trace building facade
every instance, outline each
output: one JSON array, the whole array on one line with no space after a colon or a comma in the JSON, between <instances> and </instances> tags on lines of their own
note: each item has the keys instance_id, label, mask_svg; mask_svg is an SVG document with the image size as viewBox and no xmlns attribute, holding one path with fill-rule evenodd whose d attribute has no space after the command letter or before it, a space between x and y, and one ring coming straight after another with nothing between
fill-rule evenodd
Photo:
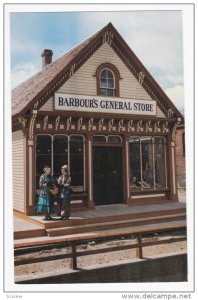
<instances>
[{"instance_id":1,"label":"building facade","mask_svg":"<svg viewBox=\"0 0 198 300\"><path fill-rule=\"evenodd\" d=\"M67 163L72 178L73 200L82 201L82 205L94 210L96 205L104 205L122 203L129 205L146 204L155 202L178 201L176 174L175 135L177 126L183 122L183 117L136 56L110 22L109 24L82 43L52 63L52 51L47 49L42 53L43 69L32 77L15 88L12 93L13 163L13 189L14 209L27 214L34 214L35 196L39 178L42 172L42 168L45 163L50 164L55 178L59 175L61 166Z\"/></svg>"}]
</instances>

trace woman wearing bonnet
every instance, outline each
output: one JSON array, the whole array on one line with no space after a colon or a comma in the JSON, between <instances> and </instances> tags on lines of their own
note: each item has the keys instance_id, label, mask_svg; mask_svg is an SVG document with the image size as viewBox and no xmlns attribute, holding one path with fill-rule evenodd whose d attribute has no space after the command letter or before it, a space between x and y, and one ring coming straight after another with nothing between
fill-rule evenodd
<instances>
[{"instance_id":1,"label":"woman wearing bonnet","mask_svg":"<svg viewBox=\"0 0 198 300\"><path fill-rule=\"evenodd\" d=\"M60 175L57 181L58 183L59 193L58 206L58 210L57 214L62 217L60 218L64 220L65 220L69 219L70 215L70 207L71 189L71 178L69 174L68 173L68 167L67 165L63 165L61 168L61 174L63 175ZM63 210L63 214L61 216L61 210Z\"/></svg>"}]
</instances>

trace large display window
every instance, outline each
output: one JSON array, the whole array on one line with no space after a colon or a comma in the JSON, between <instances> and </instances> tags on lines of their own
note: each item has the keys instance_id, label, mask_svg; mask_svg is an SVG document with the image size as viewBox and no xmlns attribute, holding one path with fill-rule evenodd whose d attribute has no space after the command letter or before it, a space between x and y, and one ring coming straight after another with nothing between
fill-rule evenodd
<instances>
[{"instance_id":1,"label":"large display window","mask_svg":"<svg viewBox=\"0 0 198 300\"><path fill-rule=\"evenodd\" d=\"M84 190L85 184L85 172L84 137L81 135L72 135L68 136L63 134L59 135L48 135L40 134L36 136L36 189L38 186L40 176L43 172L43 166L48 163L52 169L52 173L56 179L60 174L60 170L62 165L67 165L72 178L72 186Z\"/></svg>"},{"instance_id":2,"label":"large display window","mask_svg":"<svg viewBox=\"0 0 198 300\"><path fill-rule=\"evenodd\" d=\"M135 136L130 138L129 145L130 169L130 184L133 189L138 189L143 190L154 189L167 188L167 178L166 155L166 141L164 137L153 137L145 136L141 137Z\"/></svg>"}]
</instances>

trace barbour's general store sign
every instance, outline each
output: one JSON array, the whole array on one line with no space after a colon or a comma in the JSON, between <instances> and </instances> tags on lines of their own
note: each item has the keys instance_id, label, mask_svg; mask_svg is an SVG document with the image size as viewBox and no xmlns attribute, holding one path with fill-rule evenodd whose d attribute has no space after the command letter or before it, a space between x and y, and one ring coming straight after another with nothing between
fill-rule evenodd
<instances>
[{"instance_id":1,"label":"barbour's general store sign","mask_svg":"<svg viewBox=\"0 0 198 300\"><path fill-rule=\"evenodd\" d=\"M104 97L80 95L68 94L55 93L54 100L54 106L55 110L80 111L94 112L109 113L129 114L148 115L156 115L156 102L152 100L126 99L122 98L110 97Z\"/></svg>"}]
</instances>

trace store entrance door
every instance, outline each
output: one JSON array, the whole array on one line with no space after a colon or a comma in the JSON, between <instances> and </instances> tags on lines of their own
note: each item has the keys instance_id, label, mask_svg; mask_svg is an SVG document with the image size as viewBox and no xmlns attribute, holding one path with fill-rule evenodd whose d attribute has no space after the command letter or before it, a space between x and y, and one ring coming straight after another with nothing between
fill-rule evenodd
<instances>
[{"instance_id":1,"label":"store entrance door","mask_svg":"<svg viewBox=\"0 0 198 300\"><path fill-rule=\"evenodd\" d=\"M123 164L122 159L122 147L104 146L93 146L93 198L96 205L100 205L120 203L124 203L123 194L123 167L122 169Z\"/></svg>"}]
</instances>

